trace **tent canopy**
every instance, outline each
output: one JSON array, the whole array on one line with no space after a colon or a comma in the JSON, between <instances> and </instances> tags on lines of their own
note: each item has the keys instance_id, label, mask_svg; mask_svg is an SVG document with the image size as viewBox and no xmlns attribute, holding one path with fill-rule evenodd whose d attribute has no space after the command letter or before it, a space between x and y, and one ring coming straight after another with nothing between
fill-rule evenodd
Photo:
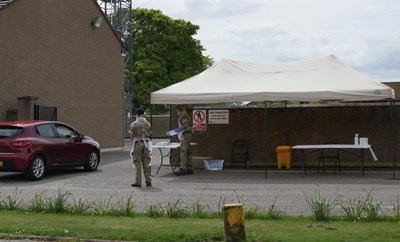
<instances>
[{"instance_id":1,"label":"tent canopy","mask_svg":"<svg viewBox=\"0 0 400 242\"><path fill-rule=\"evenodd\" d=\"M372 80L367 76L350 68L332 55L316 59L284 63L266 64L236 61L224 59L201 73L188 79L152 93L151 104L191 104L258 101L317 101L324 100L359 101L394 99L394 90L388 86Z\"/></svg>"}]
</instances>

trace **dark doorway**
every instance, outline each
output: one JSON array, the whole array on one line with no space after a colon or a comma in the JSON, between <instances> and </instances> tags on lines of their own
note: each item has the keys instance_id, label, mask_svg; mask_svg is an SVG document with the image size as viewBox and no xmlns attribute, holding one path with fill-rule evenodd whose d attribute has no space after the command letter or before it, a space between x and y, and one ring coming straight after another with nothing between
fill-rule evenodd
<instances>
[{"instance_id":1,"label":"dark doorway","mask_svg":"<svg viewBox=\"0 0 400 242\"><path fill-rule=\"evenodd\" d=\"M52 106L34 105L34 119L37 120L46 120L57 121L57 107Z\"/></svg>"}]
</instances>

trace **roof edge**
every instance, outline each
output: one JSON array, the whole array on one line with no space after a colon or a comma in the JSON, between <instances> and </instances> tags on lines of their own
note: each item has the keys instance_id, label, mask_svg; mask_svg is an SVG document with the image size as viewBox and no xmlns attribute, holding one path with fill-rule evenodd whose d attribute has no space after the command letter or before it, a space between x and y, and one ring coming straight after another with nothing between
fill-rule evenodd
<instances>
[{"instance_id":1,"label":"roof edge","mask_svg":"<svg viewBox=\"0 0 400 242\"><path fill-rule=\"evenodd\" d=\"M108 25L111 29L117 39L120 43L124 50L128 50L127 46L123 43L120 37L116 31L115 30L111 23L109 22L108 18L103 11L97 1L98 0L94 0L92 1L96 4L95 5L98 9L102 15L104 19Z\"/></svg>"}]
</instances>

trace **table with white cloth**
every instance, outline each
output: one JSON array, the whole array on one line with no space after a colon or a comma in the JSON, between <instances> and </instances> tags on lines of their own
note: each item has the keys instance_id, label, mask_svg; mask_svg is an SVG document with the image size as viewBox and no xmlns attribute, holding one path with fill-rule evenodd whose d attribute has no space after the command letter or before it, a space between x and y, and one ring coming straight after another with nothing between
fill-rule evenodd
<instances>
[{"instance_id":1,"label":"table with white cloth","mask_svg":"<svg viewBox=\"0 0 400 242\"><path fill-rule=\"evenodd\" d=\"M175 142L171 143L167 142L159 142L151 147L154 149L156 148L159 149L160 155L160 164L155 174L156 176L159 172L162 166L170 166L174 174L175 174L177 168L179 168L180 164L180 154L179 156L180 143ZM172 156L172 150L177 148L178 152L178 158L174 160ZM165 164L165 160L168 156L169 160L169 164ZM191 143L192 146L198 144L196 143Z\"/></svg>"},{"instance_id":2,"label":"table with white cloth","mask_svg":"<svg viewBox=\"0 0 400 242\"><path fill-rule=\"evenodd\" d=\"M372 149L371 145L367 144L353 145L355 144L316 144L312 145L296 145L291 148L294 149L300 150L301 154L302 175L304 176L306 173L306 167L305 160L307 155L320 151L324 149L336 149L352 155L354 155L360 158L361 164L361 176L364 176L364 150L368 149L370 152L374 161L375 161L379 160ZM348 151L350 150L360 150L360 154L359 155L353 152ZM305 151L307 150L308 152Z\"/></svg>"}]
</instances>

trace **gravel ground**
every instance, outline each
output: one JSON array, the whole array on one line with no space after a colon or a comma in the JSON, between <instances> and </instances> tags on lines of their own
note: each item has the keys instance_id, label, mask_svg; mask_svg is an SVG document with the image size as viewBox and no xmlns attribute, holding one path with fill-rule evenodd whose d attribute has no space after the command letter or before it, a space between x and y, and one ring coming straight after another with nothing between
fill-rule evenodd
<instances>
[{"instance_id":1,"label":"gravel ground","mask_svg":"<svg viewBox=\"0 0 400 242\"><path fill-rule=\"evenodd\" d=\"M305 197L311 198L324 197L332 201L337 198L346 201L350 199L363 199L370 193L375 201L381 201L383 210L388 211L399 202L399 180L389 179L393 177L391 171L371 171L367 170L365 176L361 177L359 171L344 171L334 174L332 172L320 173L311 170L303 178L300 170L269 170L265 179L265 171L261 169L224 169L220 171L208 171L196 169L193 175L175 176L170 167L166 166L161 167L159 174L153 177L152 187L133 188L129 185L133 183L134 169L129 154L131 144L128 140L123 150L102 152L102 159L98 171L87 173L81 168L50 172L43 180L35 182L27 181L24 175L19 173L0 173L0 196L4 197L12 194L17 190L25 201L31 199L35 193L56 196L59 191L69 191L75 199L87 199L91 201L102 200L112 197L121 199L132 196L136 203L136 211L142 212L148 209L150 205L160 204L165 205L169 202L175 202L179 199L184 205L202 204L207 206L214 211L218 211L224 203L242 203L247 208L267 209L272 205L290 215L311 215ZM158 167L160 159L158 150L153 151L153 174Z\"/></svg>"}]
</instances>

